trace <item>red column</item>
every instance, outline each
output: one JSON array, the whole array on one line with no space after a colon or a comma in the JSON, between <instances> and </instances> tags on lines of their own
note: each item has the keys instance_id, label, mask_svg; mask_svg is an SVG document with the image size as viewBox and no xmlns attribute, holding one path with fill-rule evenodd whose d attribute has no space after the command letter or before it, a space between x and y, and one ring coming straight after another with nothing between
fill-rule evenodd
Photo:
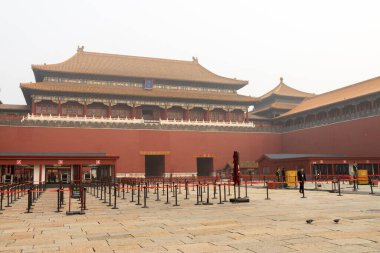
<instances>
[{"instance_id":1,"label":"red column","mask_svg":"<svg viewBox=\"0 0 380 253\"><path fill-rule=\"evenodd\" d=\"M87 103L86 100L83 106L83 116L86 116L87 114Z\"/></svg>"},{"instance_id":2,"label":"red column","mask_svg":"<svg viewBox=\"0 0 380 253\"><path fill-rule=\"evenodd\" d=\"M184 118L184 120L188 121L189 119L189 109L186 109L184 115L185 113Z\"/></svg>"},{"instance_id":3,"label":"red column","mask_svg":"<svg viewBox=\"0 0 380 253\"><path fill-rule=\"evenodd\" d=\"M136 117L136 108L134 104L133 103L132 112L132 117L131 115L132 119Z\"/></svg>"},{"instance_id":4,"label":"red column","mask_svg":"<svg viewBox=\"0 0 380 253\"><path fill-rule=\"evenodd\" d=\"M168 120L168 116L167 109L166 107L164 110L164 119L167 120Z\"/></svg>"},{"instance_id":5,"label":"red column","mask_svg":"<svg viewBox=\"0 0 380 253\"><path fill-rule=\"evenodd\" d=\"M62 115L62 106L61 101L59 98L58 105L58 115Z\"/></svg>"},{"instance_id":6,"label":"red column","mask_svg":"<svg viewBox=\"0 0 380 253\"><path fill-rule=\"evenodd\" d=\"M225 121L228 122L230 121L230 113L231 112L227 111L225 113Z\"/></svg>"},{"instance_id":7,"label":"red column","mask_svg":"<svg viewBox=\"0 0 380 253\"><path fill-rule=\"evenodd\" d=\"M108 108L107 116L110 117L111 117L112 113L112 110L111 103L109 103Z\"/></svg>"},{"instance_id":8,"label":"red column","mask_svg":"<svg viewBox=\"0 0 380 253\"><path fill-rule=\"evenodd\" d=\"M32 114L35 114L36 112L35 103L34 99L32 99Z\"/></svg>"},{"instance_id":9,"label":"red column","mask_svg":"<svg viewBox=\"0 0 380 253\"><path fill-rule=\"evenodd\" d=\"M209 121L209 110L208 108L205 114L205 121Z\"/></svg>"}]
</instances>

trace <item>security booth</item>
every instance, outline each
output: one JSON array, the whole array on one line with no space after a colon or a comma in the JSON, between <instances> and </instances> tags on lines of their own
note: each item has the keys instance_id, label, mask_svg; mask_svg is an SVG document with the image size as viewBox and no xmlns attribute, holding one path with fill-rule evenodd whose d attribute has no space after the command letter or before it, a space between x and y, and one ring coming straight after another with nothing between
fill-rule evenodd
<instances>
[{"instance_id":1,"label":"security booth","mask_svg":"<svg viewBox=\"0 0 380 253\"><path fill-rule=\"evenodd\" d=\"M35 184L45 183L47 186L56 187L63 184L89 182L92 180L102 180L111 182L115 182L115 173L118 157L109 155L105 153L54 153L50 152L44 153L38 153L30 152L22 153L16 152L14 153L0 153L0 177L3 182L12 183L15 179L29 182Z\"/></svg>"}]
</instances>

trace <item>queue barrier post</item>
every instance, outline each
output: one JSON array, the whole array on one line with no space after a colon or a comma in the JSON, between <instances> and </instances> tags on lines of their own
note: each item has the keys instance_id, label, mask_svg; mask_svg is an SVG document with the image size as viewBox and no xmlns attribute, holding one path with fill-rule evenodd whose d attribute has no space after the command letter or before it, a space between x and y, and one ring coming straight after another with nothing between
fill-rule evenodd
<instances>
[{"instance_id":1,"label":"queue barrier post","mask_svg":"<svg viewBox=\"0 0 380 253\"><path fill-rule=\"evenodd\" d=\"M178 187L176 184L174 189L175 191L175 204L172 206L179 206L178 201Z\"/></svg>"},{"instance_id":2,"label":"queue barrier post","mask_svg":"<svg viewBox=\"0 0 380 253\"><path fill-rule=\"evenodd\" d=\"M338 195L336 196L343 196L341 193L340 179L339 177L338 180Z\"/></svg>"},{"instance_id":3,"label":"queue barrier post","mask_svg":"<svg viewBox=\"0 0 380 253\"><path fill-rule=\"evenodd\" d=\"M119 193L120 193L119 189L118 184L115 183L114 186L114 204L112 209L118 209L117 204L117 190L118 192Z\"/></svg>"},{"instance_id":4,"label":"queue barrier post","mask_svg":"<svg viewBox=\"0 0 380 253\"><path fill-rule=\"evenodd\" d=\"M218 185L219 191L219 203L217 204L224 204L222 201L221 186L220 182Z\"/></svg>"},{"instance_id":5,"label":"queue barrier post","mask_svg":"<svg viewBox=\"0 0 380 253\"><path fill-rule=\"evenodd\" d=\"M266 183L266 196L265 200L270 200L269 195L269 185L270 184Z\"/></svg>"}]
</instances>

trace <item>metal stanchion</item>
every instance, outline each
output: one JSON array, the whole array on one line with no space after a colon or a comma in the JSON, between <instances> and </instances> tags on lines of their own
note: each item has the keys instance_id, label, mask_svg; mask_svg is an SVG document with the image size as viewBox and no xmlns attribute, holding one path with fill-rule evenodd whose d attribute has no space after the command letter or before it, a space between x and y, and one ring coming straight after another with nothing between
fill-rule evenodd
<instances>
[{"instance_id":1,"label":"metal stanchion","mask_svg":"<svg viewBox=\"0 0 380 253\"><path fill-rule=\"evenodd\" d=\"M60 209L60 190L58 187L57 192L57 211L55 212L61 212Z\"/></svg>"},{"instance_id":2,"label":"metal stanchion","mask_svg":"<svg viewBox=\"0 0 380 253\"><path fill-rule=\"evenodd\" d=\"M169 204L169 186L167 183L166 188L166 198L167 196L165 204Z\"/></svg>"},{"instance_id":3,"label":"metal stanchion","mask_svg":"<svg viewBox=\"0 0 380 253\"><path fill-rule=\"evenodd\" d=\"M144 198L143 201L144 199L144 203L142 207L143 208L148 208L146 204L147 194L147 186L144 186L143 189Z\"/></svg>"},{"instance_id":4,"label":"metal stanchion","mask_svg":"<svg viewBox=\"0 0 380 253\"><path fill-rule=\"evenodd\" d=\"M156 186L156 201L160 201L159 196L159 183L157 183Z\"/></svg>"},{"instance_id":5,"label":"metal stanchion","mask_svg":"<svg viewBox=\"0 0 380 253\"><path fill-rule=\"evenodd\" d=\"M227 202L226 197L226 185L224 182L223 187L224 195L224 199L223 202Z\"/></svg>"},{"instance_id":6,"label":"metal stanchion","mask_svg":"<svg viewBox=\"0 0 380 253\"><path fill-rule=\"evenodd\" d=\"M267 195L265 200L270 200L269 195L269 186L267 182L266 184L266 195Z\"/></svg>"},{"instance_id":7,"label":"metal stanchion","mask_svg":"<svg viewBox=\"0 0 380 253\"><path fill-rule=\"evenodd\" d=\"M341 189L340 182L340 178L338 178L338 195L336 196L344 196L342 195L341 194Z\"/></svg>"},{"instance_id":8,"label":"metal stanchion","mask_svg":"<svg viewBox=\"0 0 380 253\"><path fill-rule=\"evenodd\" d=\"M141 205L140 200L140 182L138 185L138 192L137 197L138 197L136 205Z\"/></svg>"},{"instance_id":9,"label":"metal stanchion","mask_svg":"<svg viewBox=\"0 0 380 253\"><path fill-rule=\"evenodd\" d=\"M197 190L196 197L196 204L194 205L200 205L199 200L199 185L196 185Z\"/></svg>"},{"instance_id":10,"label":"metal stanchion","mask_svg":"<svg viewBox=\"0 0 380 253\"><path fill-rule=\"evenodd\" d=\"M117 205L117 190L119 194L120 193L119 190L119 188L117 184L115 182L114 187L114 204L112 208L113 209L118 209L116 205ZM111 205L111 202L110 203Z\"/></svg>"},{"instance_id":11,"label":"metal stanchion","mask_svg":"<svg viewBox=\"0 0 380 253\"><path fill-rule=\"evenodd\" d=\"M188 199L188 183L186 180L185 185L185 199Z\"/></svg>"},{"instance_id":12,"label":"metal stanchion","mask_svg":"<svg viewBox=\"0 0 380 253\"><path fill-rule=\"evenodd\" d=\"M131 188L131 201L129 202L135 202L134 199L134 186L132 183Z\"/></svg>"},{"instance_id":13,"label":"metal stanchion","mask_svg":"<svg viewBox=\"0 0 380 253\"><path fill-rule=\"evenodd\" d=\"M32 202L31 204L32 200L32 194L31 189L28 189L28 196L27 209L27 213L31 213L31 208Z\"/></svg>"},{"instance_id":14,"label":"metal stanchion","mask_svg":"<svg viewBox=\"0 0 380 253\"><path fill-rule=\"evenodd\" d=\"M112 193L112 186L110 181L108 186L109 196L109 201L107 202L109 202L107 206L112 206L112 199L111 201ZM115 198L116 196L116 192L114 192L115 194ZM115 187L114 188L115 190Z\"/></svg>"},{"instance_id":15,"label":"metal stanchion","mask_svg":"<svg viewBox=\"0 0 380 253\"><path fill-rule=\"evenodd\" d=\"M103 196L104 194L103 198L104 196L103 200L103 203L107 203L107 188L106 184L104 184L103 191L104 191Z\"/></svg>"},{"instance_id":16,"label":"metal stanchion","mask_svg":"<svg viewBox=\"0 0 380 253\"><path fill-rule=\"evenodd\" d=\"M213 203L210 203L209 200L209 184L207 184L207 196L206 203L201 203L204 205L213 205Z\"/></svg>"},{"instance_id":17,"label":"metal stanchion","mask_svg":"<svg viewBox=\"0 0 380 253\"><path fill-rule=\"evenodd\" d=\"M216 196L216 179L213 184L213 199L217 199Z\"/></svg>"},{"instance_id":18,"label":"metal stanchion","mask_svg":"<svg viewBox=\"0 0 380 253\"><path fill-rule=\"evenodd\" d=\"M373 189L373 183L371 177L369 177L369 183L371 192L369 194L373 195L374 194Z\"/></svg>"},{"instance_id":19,"label":"metal stanchion","mask_svg":"<svg viewBox=\"0 0 380 253\"><path fill-rule=\"evenodd\" d=\"M7 189L7 205L4 207L11 207L10 202L10 187L8 184Z\"/></svg>"},{"instance_id":20,"label":"metal stanchion","mask_svg":"<svg viewBox=\"0 0 380 253\"><path fill-rule=\"evenodd\" d=\"M221 187L221 184L218 185L219 191L219 203L217 204L224 204L222 201Z\"/></svg>"},{"instance_id":21,"label":"metal stanchion","mask_svg":"<svg viewBox=\"0 0 380 253\"><path fill-rule=\"evenodd\" d=\"M125 199L125 185L126 184L122 183L123 190L122 195L122 199Z\"/></svg>"},{"instance_id":22,"label":"metal stanchion","mask_svg":"<svg viewBox=\"0 0 380 253\"><path fill-rule=\"evenodd\" d=\"M172 206L179 206L178 201L178 196L177 198L178 194L178 191L177 193L178 187L176 184L174 189L175 191L175 204Z\"/></svg>"},{"instance_id":23,"label":"metal stanchion","mask_svg":"<svg viewBox=\"0 0 380 253\"><path fill-rule=\"evenodd\" d=\"M3 208L3 200L4 196L3 187L1 187L0 200L0 211L1 211L5 210Z\"/></svg>"},{"instance_id":24,"label":"metal stanchion","mask_svg":"<svg viewBox=\"0 0 380 253\"><path fill-rule=\"evenodd\" d=\"M83 189L84 192L83 197L83 205L84 209L83 207L84 210L88 210L86 204L86 200L87 196L86 198L87 189L85 186ZM116 204L116 201L115 202Z\"/></svg>"},{"instance_id":25,"label":"metal stanchion","mask_svg":"<svg viewBox=\"0 0 380 253\"><path fill-rule=\"evenodd\" d=\"M245 198L248 198L247 191L247 182L245 179Z\"/></svg>"}]
</instances>

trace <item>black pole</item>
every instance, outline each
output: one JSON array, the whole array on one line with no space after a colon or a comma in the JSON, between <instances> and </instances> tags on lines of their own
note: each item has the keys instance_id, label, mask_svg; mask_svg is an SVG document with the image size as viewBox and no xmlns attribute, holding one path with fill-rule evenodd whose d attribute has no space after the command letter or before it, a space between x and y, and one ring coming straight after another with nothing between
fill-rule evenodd
<instances>
[{"instance_id":1,"label":"black pole","mask_svg":"<svg viewBox=\"0 0 380 253\"><path fill-rule=\"evenodd\" d=\"M373 189L373 185L371 177L369 177L369 181L370 187L371 192L369 194L373 195L374 194Z\"/></svg>"},{"instance_id":2,"label":"black pole","mask_svg":"<svg viewBox=\"0 0 380 253\"><path fill-rule=\"evenodd\" d=\"M186 180L185 185L185 199L188 199L188 183Z\"/></svg>"},{"instance_id":3,"label":"black pole","mask_svg":"<svg viewBox=\"0 0 380 253\"><path fill-rule=\"evenodd\" d=\"M266 182L266 194L267 196L265 200L270 200L269 195L269 186Z\"/></svg>"},{"instance_id":4,"label":"black pole","mask_svg":"<svg viewBox=\"0 0 380 253\"><path fill-rule=\"evenodd\" d=\"M138 196L137 203L136 205L141 205L140 200L140 182L138 185L138 191L137 198Z\"/></svg>"},{"instance_id":5,"label":"black pole","mask_svg":"<svg viewBox=\"0 0 380 253\"><path fill-rule=\"evenodd\" d=\"M3 187L1 187L0 200L0 211L1 211L5 210L3 208L3 197L4 199Z\"/></svg>"},{"instance_id":6,"label":"black pole","mask_svg":"<svg viewBox=\"0 0 380 253\"><path fill-rule=\"evenodd\" d=\"M338 178L338 195L336 196L342 196L341 193L340 180L340 178Z\"/></svg>"},{"instance_id":7,"label":"black pole","mask_svg":"<svg viewBox=\"0 0 380 253\"><path fill-rule=\"evenodd\" d=\"M109 183L109 188L108 186L109 190L109 202L108 206L112 206L112 199L111 201L112 194L112 186L110 181ZM116 189L114 186L114 193L116 199Z\"/></svg>"},{"instance_id":8,"label":"black pole","mask_svg":"<svg viewBox=\"0 0 380 253\"><path fill-rule=\"evenodd\" d=\"M148 208L146 204L147 194L147 186L144 186L143 189L144 199L144 203L142 207L143 208Z\"/></svg>"},{"instance_id":9,"label":"black pole","mask_svg":"<svg viewBox=\"0 0 380 253\"><path fill-rule=\"evenodd\" d=\"M215 179L213 186L213 191L214 189L213 195L213 199L217 199L216 196L216 181Z\"/></svg>"},{"instance_id":10,"label":"black pole","mask_svg":"<svg viewBox=\"0 0 380 253\"><path fill-rule=\"evenodd\" d=\"M60 209L60 190L58 187L57 192L57 211L55 212L61 212Z\"/></svg>"},{"instance_id":11,"label":"black pole","mask_svg":"<svg viewBox=\"0 0 380 253\"><path fill-rule=\"evenodd\" d=\"M10 204L10 187L8 184L7 189L7 205L4 207L11 207Z\"/></svg>"},{"instance_id":12,"label":"black pole","mask_svg":"<svg viewBox=\"0 0 380 253\"><path fill-rule=\"evenodd\" d=\"M86 198L87 189L85 186L84 188L83 191L84 189L83 200L83 204L84 210L88 210L86 204L86 200L87 196Z\"/></svg>"},{"instance_id":13,"label":"black pole","mask_svg":"<svg viewBox=\"0 0 380 253\"><path fill-rule=\"evenodd\" d=\"M135 185L131 184L131 188L132 186L131 191L131 201L129 202L134 202L134 186Z\"/></svg>"},{"instance_id":14,"label":"black pole","mask_svg":"<svg viewBox=\"0 0 380 253\"><path fill-rule=\"evenodd\" d=\"M197 197L196 196L197 201L195 205L200 205L199 200L199 187L197 184L196 188L197 186L197 191L196 195Z\"/></svg>"},{"instance_id":15,"label":"black pole","mask_svg":"<svg viewBox=\"0 0 380 253\"><path fill-rule=\"evenodd\" d=\"M222 198L221 194L222 196L221 191L221 184L218 185L219 189L219 203L217 204L225 204L222 202Z\"/></svg>"},{"instance_id":16,"label":"black pole","mask_svg":"<svg viewBox=\"0 0 380 253\"><path fill-rule=\"evenodd\" d=\"M116 191L118 190L118 193L120 193L120 191L119 187L116 186L118 186L115 182L114 187L114 205L112 209L118 209L117 204L117 200ZM116 189L117 187L118 189Z\"/></svg>"},{"instance_id":17,"label":"black pole","mask_svg":"<svg viewBox=\"0 0 380 253\"><path fill-rule=\"evenodd\" d=\"M227 202L226 197L226 186L224 182L223 187L224 194L224 198L223 202Z\"/></svg>"},{"instance_id":18,"label":"black pole","mask_svg":"<svg viewBox=\"0 0 380 253\"><path fill-rule=\"evenodd\" d=\"M175 191L175 205L172 206L179 206L178 201L177 194L178 196L177 187L178 187L176 184L174 189Z\"/></svg>"},{"instance_id":19,"label":"black pole","mask_svg":"<svg viewBox=\"0 0 380 253\"><path fill-rule=\"evenodd\" d=\"M156 188L156 201L160 201L159 196L159 184L157 181Z\"/></svg>"},{"instance_id":20,"label":"black pole","mask_svg":"<svg viewBox=\"0 0 380 253\"><path fill-rule=\"evenodd\" d=\"M166 188L166 198L167 196L165 204L169 204L169 186L167 183Z\"/></svg>"},{"instance_id":21,"label":"black pole","mask_svg":"<svg viewBox=\"0 0 380 253\"><path fill-rule=\"evenodd\" d=\"M245 198L248 198L247 191L247 182L245 179Z\"/></svg>"},{"instance_id":22,"label":"black pole","mask_svg":"<svg viewBox=\"0 0 380 253\"><path fill-rule=\"evenodd\" d=\"M236 199L236 185L235 181L233 186L234 192L234 199Z\"/></svg>"},{"instance_id":23,"label":"black pole","mask_svg":"<svg viewBox=\"0 0 380 253\"><path fill-rule=\"evenodd\" d=\"M30 213L31 211L31 206L32 196L31 189L28 189L28 198L27 209L27 213Z\"/></svg>"}]
</instances>

